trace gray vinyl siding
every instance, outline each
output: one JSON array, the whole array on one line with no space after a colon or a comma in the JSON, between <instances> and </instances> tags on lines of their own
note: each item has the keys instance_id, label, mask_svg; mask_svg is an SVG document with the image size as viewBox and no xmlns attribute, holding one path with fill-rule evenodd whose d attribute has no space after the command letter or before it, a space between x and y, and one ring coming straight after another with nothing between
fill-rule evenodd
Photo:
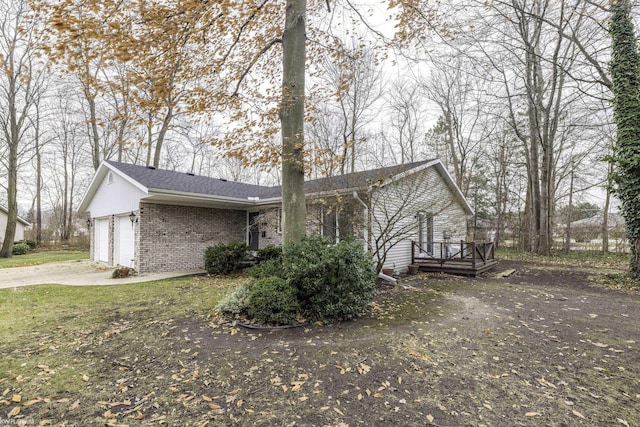
<instances>
[{"instance_id":1,"label":"gray vinyl siding","mask_svg":"<svg viewBox=\"0 0 640 427\"><path fill-rule=\"evenodd\" d=\"M372 197L372 242L375 246L376 237L389 236L383 240L389 240L385 246L389 247L383 268L393 268L398 272L405 272L411 261L411 241L419 241L418 213L433 214L433 229L434 242L443 242L443 233L446 229L451 237L450 242L455 243L466 238L466 213L460 201L435 168L429 168L415 174L396 181L374 191Z\"/></svg>"}]
</instances>

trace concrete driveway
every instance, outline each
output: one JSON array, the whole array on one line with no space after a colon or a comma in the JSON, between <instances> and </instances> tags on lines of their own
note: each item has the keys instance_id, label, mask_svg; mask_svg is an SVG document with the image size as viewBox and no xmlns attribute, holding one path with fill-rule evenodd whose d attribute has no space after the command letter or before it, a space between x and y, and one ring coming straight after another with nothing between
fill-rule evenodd
<instances>
[{"instance_id":1,"label":"concrete driveway","mask_svg":"<svg viewBox=\"0 0 640 427\"><path fill-rule=\"evenodd\" d=\"M111 285L143 282L204 273L204 270L196 270L162 273L145 274L127 278L115 279L111 278L114 268L87 260L70 261L50 263L34 266L0 269L0 289L42 284L54 284L78 286L89 285Z\"/></svg>"}]
</instances>

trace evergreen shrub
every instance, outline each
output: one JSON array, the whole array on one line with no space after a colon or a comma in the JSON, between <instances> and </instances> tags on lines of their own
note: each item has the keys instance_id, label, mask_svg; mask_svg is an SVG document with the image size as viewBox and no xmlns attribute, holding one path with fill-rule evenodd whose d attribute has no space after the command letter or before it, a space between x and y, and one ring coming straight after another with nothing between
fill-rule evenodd
<instances>
[{"instance_id":1,"label":"evergreen shrub","mask_svg":"<svg viewBox=\"0 0 640 427\"><path fill-rule=\"evenodd\" d=\"M16 243L18 244L14 244L12 251L13 256L14 255L23 255L28 253L30 249L29 245L28 245L24 243Z\"/></svg>"},{"instance_id":2,"label":"evergreen shrub","mask_svg":"<svg viewBox=\"0 0 640 427\"><path fill-rule=\"evenodd\" d=\"M288 245L284 252L284 274L291 285L297 290L299 302L304 316L309 319L332 320L344 320L351 319L365 311L367 306L373 299L376 292L375 285L376 275L371 255L365 251L360 242L343 242L332 244L318 237L310 237L299 243Z\"/></svg>"},{"instance_id":3,"label":"evergreen shrub","mask_svg":"<svg viewBox=\"0 0 640 427\"><path fill-rule=\"evenodd\" d=\"M237 241L226 244L220 243L207 249L204 256L205 268L208 273L213 275L222 274L226 274L240 270L246 266L244 262L247 257L249 250L248 245L244 242Z\"/></svg>"},{"instance_id":4,"label":"evergreen shrub","mask_svg":"<svg viewBox=\"0 0 640 427\"><path fill-rule=\"evenodd\" d=\"M276 277L266 277L258 280L252 284L246 301L247 305L247 314L260 323L272 323L280 325L294 324L299 307L296 291L286 280Z\"/></svg>"}]
</instances>

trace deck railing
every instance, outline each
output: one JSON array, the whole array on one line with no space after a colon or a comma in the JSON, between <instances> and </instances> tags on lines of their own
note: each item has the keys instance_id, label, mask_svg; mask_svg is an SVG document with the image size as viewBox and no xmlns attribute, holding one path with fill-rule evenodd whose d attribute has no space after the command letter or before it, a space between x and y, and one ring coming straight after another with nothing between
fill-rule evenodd
<instances>
[{"instance_id":1,"label":"deck railing","mask_svg":"<svg viewBox=\"0 0 640 427\"><path fill-rule=\"evenodd\" d=\"M447 263L458 262L470 263L472 269L486 264L495 260L495 247L493 242L468 242L460 241L460 243L440 242L436 242L422 246L412 240L411 253L412 265L419 261L424 261L437 262L442 266Z\"/></svg>"}]
</instances>

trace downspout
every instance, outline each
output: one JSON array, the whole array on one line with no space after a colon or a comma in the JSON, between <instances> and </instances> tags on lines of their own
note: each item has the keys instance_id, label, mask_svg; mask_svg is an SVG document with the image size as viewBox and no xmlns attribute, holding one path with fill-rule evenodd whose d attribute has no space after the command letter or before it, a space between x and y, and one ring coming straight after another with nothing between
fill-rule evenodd
<instances>
[{"instance_id":1,"label":"downspout","mask_svg":"<svg viewBox=\"0 0 640 427\"><path fill-rule=\"evenodd\" d=\"M357 192L354 189L353 193L353 197L363 206L364 210L364 229L363 231L365 243L365 251L369 251L370 244L369 237L369 209L366 203L362 201ZM378 275L379 279L380 278L395 285L397 284L397 280L390 276L383 274L381 271Z\"/></svg>"},{"instance_id":2,"label":"downspout","mask_svg":"<svg viewBox=\"0 0 640 427\"><path fill-rule=\"evenodd\" d=\"M354 189L353 193L353 197L363 206L364 210L364 224L363 233L364 237L365 251L369 251L369 246L370 248L369 241L369 209L366 203L360 199L358 193Z\"/></svg>"}]
</instances>

